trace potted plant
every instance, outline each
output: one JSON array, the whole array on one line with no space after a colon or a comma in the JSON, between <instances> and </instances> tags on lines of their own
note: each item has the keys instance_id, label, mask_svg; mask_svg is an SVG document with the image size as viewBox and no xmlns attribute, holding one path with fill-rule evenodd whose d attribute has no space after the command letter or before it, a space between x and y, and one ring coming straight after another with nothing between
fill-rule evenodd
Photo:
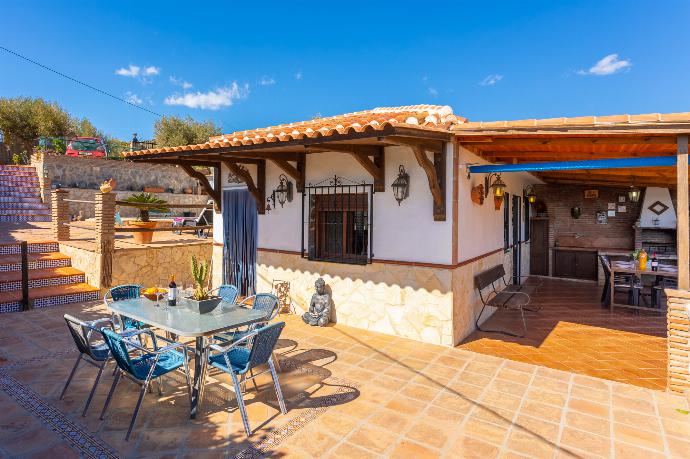
<instances>
[{"instance_id":1,"label":"potted plant","mask_svg":"<svg viewBox=\"0 0 690 459\"><path fill-rule=\"evenodd\" d=\"M209 296L208 280L210 269L208 261L199 262L196 257L192 254L191 263L191 271L195 286L192 296L187 298L188 303L202 314L208 313L215 309L222 299L220 296Z\"/></svg>"},{"instance_id":2,"label":"potted plant","mask_svg":"<svg viewBox=\"0 0 690 459\"><path fill-rule=\"evenodd\" d=\"M156 227L156 222L150 222L150 211L168 212L167 201L160 199L149 193L142 192L128 197L123 201L131 203L139 210L139 216L137 221L129 222L129 225L143 229L152 229ZM133 233L135 242L143 244L147 244L152 241L153 231L138 231Z\"/></svg>"}]
</instances>

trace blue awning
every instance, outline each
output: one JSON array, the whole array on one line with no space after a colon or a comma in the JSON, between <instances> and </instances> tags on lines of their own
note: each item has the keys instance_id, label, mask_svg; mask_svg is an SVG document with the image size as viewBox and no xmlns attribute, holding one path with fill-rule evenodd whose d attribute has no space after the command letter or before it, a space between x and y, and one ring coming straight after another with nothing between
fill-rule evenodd
<instances>
[{"instance_id":1,"label":"blue awning","mask_svg":"<svg viewBox=\"0 0 690 459\"><path fill-rule=\"evenodd\" d=\"M566 161L531 163L513 164L493 164L469 166L469 173L515 172L532 172L555 171L580 170L605 169L676 166L676 156L656 156L654 157L645 157L604 159L594 160Z\"/></svg>"}]
</instances>

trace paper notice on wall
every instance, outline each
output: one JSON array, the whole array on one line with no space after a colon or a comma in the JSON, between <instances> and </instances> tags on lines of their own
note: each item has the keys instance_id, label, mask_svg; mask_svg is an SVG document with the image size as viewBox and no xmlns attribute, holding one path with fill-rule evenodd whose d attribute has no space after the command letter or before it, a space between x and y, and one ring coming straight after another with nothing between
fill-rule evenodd
<instances>
[{"instance_id":1,"label":"paper notice on wall","mask_svg":"<svg viewBox=\"0 0 690 459\"><path fill-rule=\"evenodd\" d=\"M609 202L608 205L608 210L611 211L611 210L615 211L616 207L616 203L614 202Z\"/></svg>"},{"instance_id":2,"label":"paper notice on wall","mask_svg":"<svg viewBox=\"0 0 690 459\"><path fill-rule=\"evenodd\" d=\"M614 210L609 210L607 215L609 216L607 217L615 217L616 215L616 211Z\"/></svg>"},{"instance_id":3,"label":"paper notice on wall","mask_svg":"<svg viewBox=\"0 0 690 459\"><path fill-rule=\"evenodd\" d=\"M618 206L617 211L619 213L626 213L627 211L627 210L626 206Z\"/></svg>"}]
</instances>

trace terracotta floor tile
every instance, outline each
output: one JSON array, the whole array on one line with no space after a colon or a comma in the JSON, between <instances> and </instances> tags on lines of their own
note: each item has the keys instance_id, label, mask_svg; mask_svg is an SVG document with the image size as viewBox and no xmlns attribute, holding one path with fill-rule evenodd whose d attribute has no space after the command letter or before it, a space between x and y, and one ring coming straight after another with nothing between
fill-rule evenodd
<instances>
[{"instance_id":1,"label":"terracotta floor tile","mask_svg":"<svg viewBox=\"0 0 690 459\"><path fill-rule=\"evenodd\" d=\"M620 443L615 441L614 446L615 453L617 458L634 459L662 459L666 457L664 454L652 451L628 444Z\"/></svg>"},{"instance_id":2,"label":"terracotta floor tile","mask_svg":"<svg viewBox=\"0 0 690 459\"><path fill-rule=\"evenodd\" d=\"M561 442L564 446L568 447L568 446L601 456L606 457L610 456L610 437L605 437L567 427L563 429L561 437Z\"/></svg>"},{"instance_id":3,"label":"terracotta floor tile","mask_svg":"<svg viewBox=\"0 0 690 459\"><path fill-rule=\"evenodd\" d=\"M395 441L398 436L398 433L393 433L377 427L368 425L366 425L359 428L349 436L348 442L367 449L377 453L381 453L394 444Z\"/></svg>"},{"instance_id":4,"label":"terracotta floor tile","mask_svg":"<svg viewBox=\"0 0 690 459\"><path fill-rule=\"evenodd\" d=\"M586 400L572 398L568 402L568 409L576 411L593 416L606 419L609 419L609 407L610 406Z\"/></svg>"},{"instance_id":5,"label":"terracotta floor tile","mask_svg":"<svg viewBox=\"0 0 690 459\"><path fill-rule=\"evenodd\" d=\"M507 442L507 446L510 450L527 454L532 458L552 458L556 449L555 444L539 436L523 430L514 430L511 433Z\"/></svg>"},{"instance_id":6,"label":"terracotta floor tile","mask_svg":"<svg viewBox=\"0 0 690 459\"><path fill-rule=\"evenodd\" d=\"M657 432L642 429L618 423L614 423L613 429L615 442L624 442L633 445L664 452L663 441L661 435Z\"/></svg>"},{"instance_id":7,"label":"terracotta floor tile","mask_svg":"<svg viewBox=\"0 0 690 459\"><path fill-rule=\"evenodd\" d=\"M489 459L498 457L500 450L498 446L486 442L479 439L462 435L456 442L449 452L447 457L474 459Z\"/></svg>"}]
</instances>

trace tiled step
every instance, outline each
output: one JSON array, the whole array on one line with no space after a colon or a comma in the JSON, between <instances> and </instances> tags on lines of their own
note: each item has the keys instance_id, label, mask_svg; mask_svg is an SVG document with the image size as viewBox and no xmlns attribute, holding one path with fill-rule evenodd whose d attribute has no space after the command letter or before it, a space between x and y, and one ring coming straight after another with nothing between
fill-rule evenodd
<instances>
[{"instance_id":1,"label":"tiled step","mask_svg":"<svg viewBox=\"0 0 690 459\"><path fill-rule=\"evenodd\" d=\"M42 203L41 198L37 196L33 195L31 196L0 196L0 205L3 203Z\"/></svg>"},{"instance_id":2,"label":"tiled step","mask_svg":"<svg viewBox=\"0 0 690 459\"><path fill-rule=\"evenodd\" d=\"M0 223L11 223L34 222L51 222L51 215L0 215Z\"/></svg>"},{"instance_id":3,"label":"tiled step","mask_svg":"<svg viewBox=\"0 0 690 459\"><path fill-rule=\"evenodd\" d=\"M40 194L38 188L28 188L6 187L0 187L0 197L40 197Z\"/></svg>"},{"instance_id":4,"label":"tiled step","mask_svg":"<svg viewBox=\"0 0 690 459\"><path fill-rule=\"evenodd\" d=\"M16 202L18 201L10 202L6 202L0 201L0 213L2 213L2 209L31 209L48 210L48 205L41 202Z\"/></svg>"},{"instance_id":5,"label":"tiled step","mask_svg":"<svg viewBox=\"0 0 690 459\"><path fill-rule=\"evenodd\" d=\"M57 241L47 240L32 240L27 243L27 252L36 254L41 253L59 252L59 244ZM21 249L20 244L16 243L11 243L9 244L0 244L0 255L21 254Z\"/></svg>"},{"instance_id":6,"label":"tiled step","mask_svg":"<svg viewBox=\"0 0 690 459\"><path fill-rule=\"evenodd\" d=\"M26 165L4 164L5 165L0 165L0 170L7 170L22 171L31 170L35 171L35 167L33 166Z\"/></svg>"},{"instance_id":7,"label":"tiled step","mask_svg":"<svg viewBox=\"0 0 690 459\"><path fill-rule=\"evenodd\" d=\"M23 176L11 175L0 175L0 184L5 185L23 184L34 185L39 185L39 180L37 176L21 175Z\"/></svg>"},{"instance_id":8,"label":"tiled step","mask_svg":"<svg viewBox=\"0 0 690 459\"><path fill-rule=\"evenodd\" d=\"M20 184L4 184L0 183L0 192L8 193L8 195L12 195L12 193L28 193L33 192L34 195L38 195L39 191L38 186L30 184L25 186Z\"/></svg>"},{"instance_id":9,"label":"tiled step","mask_svg":"<svg viewBox=\"0 0 690 459\"><path fill-rule=\"evenodd\" d=\"M99 289L84 283L76 283L76 284L42 287L29 290L29 296L34 308L39 308L86 301L98 300L100 297ZM8 312L11 310L20 310L21 291L11 291L9 292L0 292L0 312ZM11 309L18 307L19 305L19 309Z\"/></svg>"},{"instance_id":10,"label":"tiled step","mask_svg":"<svg viewBox=\"0 0 690 459\"><path fill-rule=\"evenodd\" d=\"M44 204L40 204L40 207L32 208L10 208L7 203L2 203L4 204L0 204L0 215L22 215L26 214L31 215L50 215L50 210Z\"/></svg>"},{"instance_id":11,"label":"tiled step","mask_svg":"<svg viewBox=\"0 0 690 459\"><path fill-rule=\"evenodd\" d=\"M71 258L68 256L58 252L50 252L46 253L30 253L28 257L29 270L49 268L66 267L71 266ZM0 255L0 272L21 270L21 256L18 254L7 254L3 255Z\"/></svg>"},{"instance_id":12,"label":"tiled step","mask_svg":"<svg viewBox=\"0 0 690 459\"><path fill-rule=\"evenodd\" d=\"M72 267L61 267L57 268L38 269L29 271L29 288L33 289L42 287L82 283L86 282L84 272ZM21 271L7 271L5 272L0 272L0 292L6 292L16 290L21 290Z\"/></svg>"}]
</instances>

